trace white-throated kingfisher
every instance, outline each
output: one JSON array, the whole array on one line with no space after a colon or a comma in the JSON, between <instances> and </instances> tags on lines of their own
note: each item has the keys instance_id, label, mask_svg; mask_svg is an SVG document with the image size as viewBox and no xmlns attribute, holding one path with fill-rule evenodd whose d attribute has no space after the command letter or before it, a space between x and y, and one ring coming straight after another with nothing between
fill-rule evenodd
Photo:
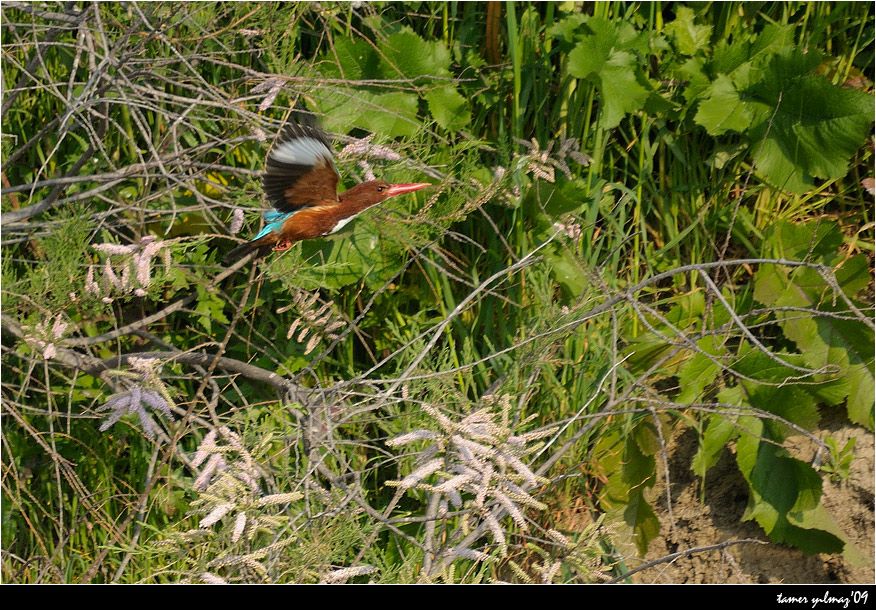
<instances>
[{"instance_id":1,"label":"white-throated kingfisher","mask_svg":"<svg viewBox=\"0 0 876 610\"><path fill-rule=\"evenodd\" d=\"M223 258L226 265L255 250L261 257L272 250L281 251L289 249L294 242L329 235L338 231L363 211L391 197L415 191L431 185L426 183L391 184L381 180L374 180L362 183L342 193L337 192L339 177L327 135L318 126L298 123L288 123L268 154L263 181L264 192L274 209L263 213L265 226L252 240L237 247Z\"/></svg>"}]
</instances>

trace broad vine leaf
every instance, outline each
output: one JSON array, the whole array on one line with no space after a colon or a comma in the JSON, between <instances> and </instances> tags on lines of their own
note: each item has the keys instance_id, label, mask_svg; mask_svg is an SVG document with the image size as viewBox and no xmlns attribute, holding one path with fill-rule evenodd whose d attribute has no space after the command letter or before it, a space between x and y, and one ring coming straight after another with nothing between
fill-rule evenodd
<instances>
[{"instance_id":1,"label":"broad vine leaf","mask_svg":"<svg viewBox=\"0 0 876 610\"><path fill-rule=\"evenodd\" d=\"M451 55L449 50L441 41L426 41L407 27L380 41L379 50L363 39L337 38L331 51L324 54L318 70L325 77L350 80L391 79L405 78L413 80L440 79L440 85L426 90L425 96L431 114L439 125L449 130L457 130L466 126L472 118L468 101L449 83ZM342 133L358 128L391 136L412 136L420 128L418 95L413 91L388 91L366 86L324 85L313 90L310 97L324 116L325 128Z\"/></svg>"},{"instance_id":2,"label":"broad vine leaf","mask_svg":"<svg viewBox=\"0 0 876 610\"><path fill-rule=\"evenodd\" d=\"M301 243L301 259L308 264L297 269L294 278L295 286L307 289L325 288L335 289L364 280L369 287L377 288L396 272L401 263L402 249L396 246L389 240L381 240L373 227L369 228L367 221L360 219L350 232L333 239L321 240L307 240Z\"/></svg>"},{"instance_id":3,"label":"broad vine leaf","mask_svg":"<svg viewBox=\"0 0 876 610\"><path fill-rule=\"evenodd\" d=\"M641 490L633 491L624 513L624 520L633 530L635 544L640 555L644 556L647 552L649 544L659 533L660 523L650 504L646 501Z\"/></svg>"},{"instance_id":4,"label":"broad vine leaf","mask_svg":"<svg viewBox=\"0 0 876 610\"><path fill-rule=\"evenodd\" d=\"M720 359L726 351L720 337L706 337L696 341L697 345L702 352L696 352L679 369L678 378L680 391L676 398L677 403L690 403L701 397L705 388L715 380L721 369L715 361ZM709 359L709 355L718 357Z\"/></svg>"},{"instance_id":5,"label":"broad vine leaf","mask_svg":"<svg viewBox=\"0 0 876 610\"><path fill-rule=\"evenodd\" d=\"M622 471L622 480L627 484L629 491L629 496L624 514L625 522L632 527L637 548L642 556L646 553L649 543L659 532L659 521L651 507L644 496L644 488L653 486L655 481L655 461L653 456L644 454L631 434L626 441Z\"/></svg>"},{"instance_id":6,"label":"broad vine leaf","mask_svg":"<svg viewBox=\"0 0 876 610\"><path fill-rule=\"evenodd\" d=\"M692 461L691 468L694 473L702 479L706 477L707 472L718 462L721 454L728 443L738 436L739 432L733 420L729 417L722 415L710 415L707 419L706 428L700 441L700 445Z\"/></svg>"},{"instance_id":7,"label":"broad vine leaf","mask_svg":"<svg viewBox=\"0 0 876 610\"><path fill-rule=\"evenodd\" d=\"M749 137L754 146L753 155L758 173L772 185L794 192L804 192L813 186L815 179L839 179L847 173L850 159L871 134L874 112L872 95L856 90L835 86L823 77L807 73L811 68L811 60L796 52L787 57L776 56L761 80L745 92L756 115Z\"/></svg>"},{"instance_id":8,"label":"broad vine leaf","mask_svg":"<svg viewBox=\"0 0 876 610\"><path fill-rule=\"evenodd\" d=\"M320 71L326 76L342 79L353 80L373 79L379 77L379 57L375 49L366 40L340 37L334 39L332 51L326 55L326 60L320 64Z\"/></svg>"},{"instance_id":9,"label":"broad vine leaf","mask_svg":"<svg viewBox=\"0 0 876 610\"><path fill-rule=\"evenodd\" d=\"M561 245L551 245L543 251L544 260L550 265L551 273L556 281L567 290L569 295L574 297L581 295L588 284L586 272L573 254L565 247Z\"/></svg>"},{"instance_id":10,"label":"broad vine leaf","mask_svg":"<svg viewBox=\"0 0 876 610\"><path fill-rule=\"evenodd\" d=\"M719 75L704 91L702 95L703 99L695 116L695 121L704 127L710 135L720 135L730 131L742 133L751 125L753 113L749 106L743 102L732 80L727 75Z\"/></svg>"},{"instance_id":11,"label":"broad vine leaf","mask_svg":"<svg viewBox=\"0 0 876 610\"><path fill-rule=\"evenodd\" d=\"M682 6L677 9L676 19L665 27L666 32L675 40L676 46L683 55L694 55L698 50L703 49L708 45L712 32L712 25L695 25L695 15L692 9Z\"/></svg>"},{"instance_id":12,"label":"broad vine leaf","mask_svg":"<svg viewBox=\"0 0 876 610\"><path fill-rule=\"evenodd\" d=\"M631 25L622 22L615 24L604 18L594 17L586 22L585 27L590 33L579 37L579 42L568 57L568 73L577 78L593 80L601 92L600 124L607 130L616 127L624 116L642 109L650 92L639 82L639 63L634 52L641 48L645 39L637 34Z\"/></svg>"},{"instance_id":13,"label":"broad vine leaf","mask_svg":"<svg viewBox=\"0 0 876 610\"><path fill-rule=\"evenodd\" d=\"M779 416L788 421L806 429L812 429L818 424L819 415L815 399L799 385L787 382L800 374L800 372L785 366L757 349L745 344L740 350L741 358L735 363L733 368L750 379L742 379L739 383L745 390L746 400L750 406ZM791 364L799 367L806 366L803 357L798 354L778 353L774 355ZM776 438L784 437L777 431L783 428L771 423Z\"/></svg>"},{"instance_id":14,"label":"broad vine leaf","mask_svg":"<svg viewBox=\"0 0 876 610\"><path fill-rule=\"evenodd\" d=\"M875 380L874 380L872 364L857 364L850 367L846 374L850 384L847 400L847 410L850 420L866 427L870 430L874 431L874 401L876 397L874 393Z\"/></svg>"},{"instance_id":15,"label":"broad vine leaf","mask_svg":"<svg viewBox=\"0 0 876 610\"><path fill-rule=\"evenodd\" d=\"M739 437L737 444L737 463L750 488L749 502L743 520L756 520L772 540L793 545L808 553L829 552L839 552L843 550L845 540L816 524L811 526L806 514L816 509L821 496L821 480L817 472L808 464L787 456L787 452L771 441L761 420L754 418L744 418L747 432ZM817 524L816 516L823 518L824 513L820 513L811 519Z\"/></svg>"},{"instance_id":16,"label":"broad vine leaf","mask_svg":"<svg viewBox=\"0 0 876 610\"><path fill-rule=\"evenodd\" d=\"M409 28L405 28L387 37L380 45L381 57L380 61L381 71L385 79L401 77L415 79L423 77L450 77L449 67L451 60L450 50L440 41L426 41Z\"/></svg>"},{"instance_id":17,"label":"broad vine leaf","mask_svg":"<svg viewBox=\"0 0 876 610\"><path fill-rule=\"evenodd\" d=\"M449 131L457 131L467 126L471 120L471 113L468 102L454 87L448 85L429 90L424 96L428 104L430 112L437 123L443 128Z\"/></svg>"},{"instance_id":18,"label":"broad vine leaf","mask_svg":"<svg viewBox=\"0 0 876 610\"><path fill-rule=\"evenodd\" d=\"M755 276L755 298L766 305L782 307L800 307L823 311L826 315L803 315L798 311L778 311L775 315L785 336L796 345L804 365L817 371L829 367L836 370L836 374L816 376L817 385L806 387L810 393L824 403L834 405L846 399L849 419L872 430L874 425L873 387L875 382L872 371L874 338L872 330L860 321L849 319L846 305L836 301L834 290L813 268L790 269L776 265L764 265ZM814 222L794 224L783 222L777 223L768 233L765 245L766 255L798 260L807 258L822 261L831 261L842 242L842 235L834 223ZM834 273L839 287L852 301L870 282L869 265L864 255L846 259Z\"/></svg>"}]
</instances>

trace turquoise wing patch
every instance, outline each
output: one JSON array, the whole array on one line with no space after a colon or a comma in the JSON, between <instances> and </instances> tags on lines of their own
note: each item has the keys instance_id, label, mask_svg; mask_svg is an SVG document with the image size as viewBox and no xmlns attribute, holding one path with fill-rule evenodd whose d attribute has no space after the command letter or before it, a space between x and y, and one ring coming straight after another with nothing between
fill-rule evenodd
<instances>
[{"instance_id":1,"label":"turquoise wing patch","mask_svg":"<svg viewBox=\"0 0 876 610\"><path fill-rule=\"evenodd\" d=\"M263 212L263 220L267 223L263 228L251 241L255 241L272 232L279 232L286 220L295 214L298 210L286 213L273 210Z\"/></svg>"}]
</instances>

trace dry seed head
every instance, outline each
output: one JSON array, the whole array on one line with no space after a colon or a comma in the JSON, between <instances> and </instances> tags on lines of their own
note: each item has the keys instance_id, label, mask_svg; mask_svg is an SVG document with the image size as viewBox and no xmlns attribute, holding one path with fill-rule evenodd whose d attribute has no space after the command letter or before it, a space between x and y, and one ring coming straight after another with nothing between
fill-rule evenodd
<instances>
[{"instance_id":1,"label":"dry seed head","mask_svg":"<svg viewBox=\"0 0 876 610\"><path fill-rule=\"evenodd\" d=\"M438 470L443 466L444 460L439 458L440 459L434 459L421 466L407 476L399 483L399 487L403 489L408 489L413 487L420 483L425 478L429 476Z\"/></svg>"},{"instance_id":2,"label":"dry seed head","mask_svg":"<svg viewBox=\"0 0 876 610\"><path fill-rule=\"evenodd\" d=\"M353 577L372 573L378 570L372 566L365 565L363 566L349 567L330 572L324 576L321 582L326 584L335 583L341 583Z\"/></svg>"},{"instance_id":3,"label":"dry seed head","mask_svg":"<svg viewBox=\"0 0 876 610\"><path fill-rule=\"evenodd\" d=\"M396 447L420 440L432 439L436 438L436 434L428 430L416 430L386 441L386 444L391 447Z\"/></svg>"},{"instance_id":4,"label":"dry seed head","mask_svg":"<svg viewBox=\"0 0 876 610\"><path fill-rule=\"evenodd\" d=\"M313 335L308 343L305 348L304 355L307 355L313 351L317 346L320 342L321 339L319 335Z\"/></svg>"},{"instance_id":5,"label":"dry seed head","mask_svg":"<svg viewBox=\"0 0 876 610\"><path fill-rule=\"evenodd\" d=\"M504 534L500 525L494 516L491 512L487 512L484 517L484 519L488 526L492 534L494 541L499 547L500 555L506 558L508 549L506 540Z\"/></svg>"},{"instance_id":6,"label":"dry seed head","mask_svg":"<svg viewBox=\"0 0 876 610\"><path fill-rule=\"evenodd\" d=\"M458 548L452 547L446 550L447 556L451 558L458 558L481 562L485 562L492 559L489 555L483 552L465 548Z\"/></svg>"},{"instance_id":7,"label":"dry seed head","mask_svg":"<svg viewBox=\"0 0 876 610\"><path fill-rule=\"evenodd\" d=\"M226 580L210 572L204 572L199 575L202 581L207 584L228 584Z\"/></svg>"},{"instance_id":8,"label":"dry seed head","mask_svg":"<svg viewBox=\"0 0 876 610\"><path fill-rule=\"evenodd\" d=\"M239 512L235 520L234 529L232 533L232 542L237 542L240 538L244 531L246 525L247 519L245 512Z\"/></svg>"},{"instance_id":9,"label":"dry seed head","mask_svg":"<svg viewBox=\"0 0 876 610\"><path fill-rule=\"evenodd\" d=\"M496 490L492 495L505 509L519 527L522 530L526 531L528 526L523 515L517 506L504 494Z\"/></svg>"},{"instance_id":10,"label":"dry seed head","mask_svg":"<svg viewBox=\"0 0 876 610\"><path fill-rule=\"evenodd\" d=\"M302 498L303 494L300 492L290 492L292 493L274 494L263 497L258 500L257 506L269 506L294 502Z\"/></svg>"},{"instance_id":11,"label":"dry seed head","mask_svg":"<svg viewBox=\"0 0 876 610\"><path fill-rule=\"evenodd\" d=\"M223 503L214 508L207 516L203 518L199 524L199 527L204 528L210 527L221 519L234 508L234 503Z\"/></svg>"}]
</instances>

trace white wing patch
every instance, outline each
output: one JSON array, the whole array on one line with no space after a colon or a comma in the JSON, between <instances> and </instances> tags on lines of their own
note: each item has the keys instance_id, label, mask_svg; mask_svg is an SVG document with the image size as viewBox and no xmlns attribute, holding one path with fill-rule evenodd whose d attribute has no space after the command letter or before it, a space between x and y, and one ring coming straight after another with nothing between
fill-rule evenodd
<instances>
[{"instance_id":1,"label":"white wing patch","mask_svg":"<svg viewBox=\"0 0 876 610\"><path fill-rule=\"evenodd\" d=\"M316 139L307 137L302 137L280 143L271 151L270 156L277 161L290 164L311 166L319 164L323 164L332 159L332 153L323 143Z\"/></svg>"}]
</instances>

